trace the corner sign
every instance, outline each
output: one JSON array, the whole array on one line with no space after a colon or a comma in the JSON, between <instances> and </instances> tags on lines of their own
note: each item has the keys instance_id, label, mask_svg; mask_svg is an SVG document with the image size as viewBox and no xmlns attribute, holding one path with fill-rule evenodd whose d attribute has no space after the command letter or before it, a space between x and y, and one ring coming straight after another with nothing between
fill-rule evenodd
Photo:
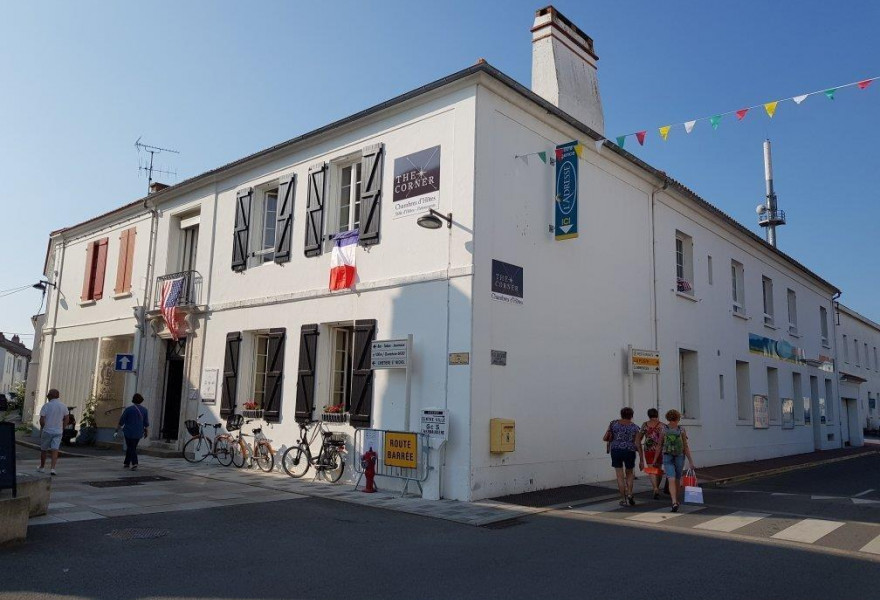
<instances>
[{"instance_id":1,"label":"the corner sign","mask_svg":"<svg viewBox=\"0 0 880 600\"><path fill-rule=\"evenodd\" d=\"M408 366L409 354L409 345L407 339L398 339L396 340L378 340L372 342L371 351L371 369L382 369L405 368Z\"/></svg>"},{"instance_id":2,"label":"the corner sign","mask_svg":"<svg viewBox=\"0 0 880 600\"><path fill-rule=\"evenodd\" d=\"M491 284L491 295L492 299L513 304L523 305L523 267L518 266L497 260L492 259Z\"/></svg>"},{"instance_id":3,"label":"the corner sign","mask_svg":"<svg viewBox=\"0 0 880 600\"><path fill-rule=\"evenodd\" d=\"M439 207L440 191L440 166L441 148L439 145L395 159L394 164L394 184L392 197L393 219L424 214L430 209Z\"/></svg>"},{"instance_id":4,"label":"the corner sign","mask_svg":"<svg viewBox=\"0 0 880 600\"><path fill-rule=\"evenodd\" d=\"M578 237L578 159L576 150L577 140L557 146L556 151L555 211L555 240L573 239Z\"/></svg>"},{"instance_id":5,"label":"the corner sign","mask_svg":"<svg viewBox=\"0 0 880 600\"><path fill-rule=\"evenodd\" d=\"M134 354L116 354L115 361L114 370L124 372L130 372L134 370Z\"/></svg>"}]
</instances>

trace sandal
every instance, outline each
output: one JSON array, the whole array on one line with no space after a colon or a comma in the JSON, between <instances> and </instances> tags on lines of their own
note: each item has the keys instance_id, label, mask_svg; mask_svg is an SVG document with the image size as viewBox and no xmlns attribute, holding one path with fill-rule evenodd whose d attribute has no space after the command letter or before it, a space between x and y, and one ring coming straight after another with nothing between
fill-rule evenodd
<instances>
[{"instance_id":1,"label":"sandal","mask_svg":"<svg viewBox=\"0 0 880 600\"><path fill-rule=\"evenodd\" d=\"M672 505L671 512L676 513L678 512L679 508L679 503L676 503Z\"/></svg>"},{"instance_id":2,"label":"sandal","mask_svg":"<svg viewBox=\"0 0 880 600\"><path fill-rule=\"evenodd\" d=\"M627 500L630 506L635 506L636 503L634 499L633 495L629 495L628 497L627 495Z\"/></svg>"},{"instance_id":3,"label":"sandal","mask_svg":"<svg viewBox=\"0 0 880 600\"><path fill-rule=\"evenodd\" d=\"M627 506L627 502L626 499L622 499L618 502L621 507L625 507Z\"/></svg>"}]
</instances>

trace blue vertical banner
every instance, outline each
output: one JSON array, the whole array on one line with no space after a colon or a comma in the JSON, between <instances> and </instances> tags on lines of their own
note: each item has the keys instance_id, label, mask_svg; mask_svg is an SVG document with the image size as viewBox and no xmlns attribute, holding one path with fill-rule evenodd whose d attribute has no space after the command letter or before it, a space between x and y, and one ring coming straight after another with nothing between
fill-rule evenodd
<instances>
[{"instance_id":1,"label":"blue vertical banner","mask_svg":"<svg viewBox=\"0 0 880 600\"><path fill-rule=\"evenodd\" d=\"M577 140L556 146L555 214L555 240L573 239L578 237L578 226L577 222L578 210L578 157L576 149Z\"/></svg>"}]
</instances>

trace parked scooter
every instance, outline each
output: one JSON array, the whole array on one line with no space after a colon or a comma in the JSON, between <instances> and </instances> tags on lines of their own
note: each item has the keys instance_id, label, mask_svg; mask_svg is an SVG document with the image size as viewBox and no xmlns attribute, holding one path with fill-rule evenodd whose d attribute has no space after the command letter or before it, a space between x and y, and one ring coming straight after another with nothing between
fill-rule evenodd
<instances>
[{"instance_id":1,"label":"parked scooter","mask_svg":"<svg viewBox=\"0 0 880 600\"><path fill-rule=\"evenodd\" d=\"M74 407L68 405L68 422L65 426L62 432L62 444L66 446L72 446L72 440L77 436L76 423L76 419L73 413Z\"/></svg>"}]
</instances>

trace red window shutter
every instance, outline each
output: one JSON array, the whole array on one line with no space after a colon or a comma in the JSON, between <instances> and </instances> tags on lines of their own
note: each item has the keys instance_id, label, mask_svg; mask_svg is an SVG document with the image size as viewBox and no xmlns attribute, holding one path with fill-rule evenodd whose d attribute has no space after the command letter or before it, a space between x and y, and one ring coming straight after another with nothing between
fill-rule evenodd
<instances>
[{"instance_id":1,"label":"red window shutter","mask_svg":"<svg viewBox=\"0 0 880 600\"><path fill-rule=\"evenodd\" d=\"M125 289L126 262L128 254L129 234L129 230L123 230L120 235L120 244L117 264L116 283L114 290L116 294L122 293Z\"/></svg>"},{"instance_id":2,"label":"red window shutter","mask_svg":"<svg viewBox=\"0 0 880 600\"><path fill-rule=\"evenodd\" d=\"M89 243L86 248L86 259L85 263L83 287L81 298L82 301L87 301L92 299L92 286L94 270L95 247L95 243Z\"/></svg>"},{"instance_id":3,"label":"red window shutter","mask_svg":"<svg viewBox=\"0 0 880 600\"><path fill-rule=\"evenodd\" d=\"M92 299L97 300L103 298L103 292L107 259L108 242L108 238L104 238L94 243L96 247L95 254L95 265L94 280L92 288Z\"/></svg>"},{"instance_id":4,"label":"red window shutter","mask_svg":"<svg viewBox=\"0 0 880 600\"><path fill-rule=\"evenodd\" d=\"M125 260L126 267L123 291L127 292L131 290L131 285L133 274L133 266L135 243L137 230L135 228L127 229L128 233L128 239L126 261Z\"/></svg>"}]
</instances>

